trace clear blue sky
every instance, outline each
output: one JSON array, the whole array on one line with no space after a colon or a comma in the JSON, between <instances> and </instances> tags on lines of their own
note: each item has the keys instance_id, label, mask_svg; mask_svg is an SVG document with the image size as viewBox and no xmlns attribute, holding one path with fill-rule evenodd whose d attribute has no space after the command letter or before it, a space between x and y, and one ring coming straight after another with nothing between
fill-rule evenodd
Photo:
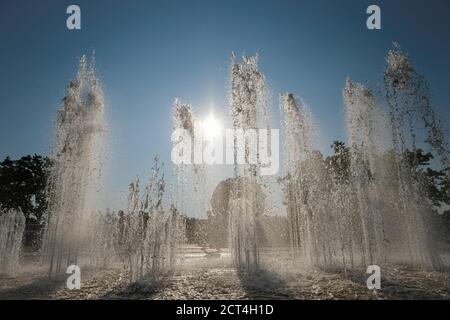
<instances>
[{"instance_id":1,"label":"clear blue sky","mask_svg":"<svg viewBox=\"0 0 450 320\"><path fill-rule=\"evenodd\" d=\"M375 85L381 82L385 55L393 41L398 41L410 55L418 70L429 82L433 95L433 102L446 124L450 124L450 2L445 0L414 1L410 0L371 1L355 0L302 1L298 0L163 0L159 1L141 0L117 1L11 0L0 3L0 159L8 155L15 158L32 153L47 154L49 150L55 113L69 80L74 76L77 66L77 57L95 48L99 75L104 87L110 131L111 169L108 185L110 201L115 205L125 198L128 183L137 174L146 177L154 154L159 153L166 164L170 164L171 105L176 97L192 104L199 115L206 115L210 107L221 116L226 116L230 52L253 54L259 52L261 69L266 75L271 95L271 112L276 125L278 118L278 94L289 90L302 97L312 108L319 134L319 146L326 153L332 140L345 138L344 112L341 92L346 76ZM369 4L378 4L382 10L382 31L366 30L366 9ZM78 3L82 12L82 31L66 30L66 6Z\"/></svg>"}]
</instances>

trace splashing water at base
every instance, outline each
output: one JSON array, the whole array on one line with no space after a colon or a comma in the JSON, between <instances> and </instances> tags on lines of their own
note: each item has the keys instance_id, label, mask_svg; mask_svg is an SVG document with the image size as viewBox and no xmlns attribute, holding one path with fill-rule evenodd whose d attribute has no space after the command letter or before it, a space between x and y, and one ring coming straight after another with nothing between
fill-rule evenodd
<instances>
[{"instance_id":1,"label":"splashing water at base","mask_svg":"<svg viewBox=\"0 0 450 320\"><path fill-rule=\"evenodd\" d=\"M18 271L19 267L20 252L21 252L23 236L25 225L25 217L21 211L10 210L6 212L0 212L0 274L13 274Z\"/></svg>"}]
</instances>

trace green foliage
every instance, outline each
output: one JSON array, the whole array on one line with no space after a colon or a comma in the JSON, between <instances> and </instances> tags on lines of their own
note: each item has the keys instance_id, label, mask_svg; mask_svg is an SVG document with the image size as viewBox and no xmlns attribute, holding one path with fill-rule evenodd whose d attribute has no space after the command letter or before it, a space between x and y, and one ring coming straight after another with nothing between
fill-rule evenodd
<instances>
[{"instance_id":1,"label":"green foliage","mask_svg":"<svg viewBox=\"0 0 450 320\"><path fill-rule=\"evenodd\" d=\"M0 162L0 208L2 212L12 209L17 210L21 209L26 218L25 237L25 244L29 246L33 246L38 244L39 233L42 223L42 218L47 206L48 200L46 194L46 190L47 180L51 163L49 158L37 155L28 155L16 160L11 160L8 156L4 161Z\"/></svg>"},{"instance_id":2,"label":"green foliage","mask_svg":"<svg viewBox=\"0 0 450 320\"><path fill-rule=\"evenodd\" d=\"M426 153L421 149L418 149L414 151L406 150L404 157L411 171L412 176L418 181L419 181L428 199L432 202L434 206L439 208L443 204L450 205L449 186L449 181L448 176L449 172L449 168L445 168L437 171L430 163L434 158L430 152Z\"/></svg>"},{"instance_id":3,"label":"green foliage","mask_svg":"<svg viewBox=\"0 0 450 320\"><path fill-rule=\"evenodd\" d=\"M326 158L326 162L328 163L329 169L334 177L340 182L348 182L350 175L351 158L350 157L350 148L345 145L345 142L339 141L334 141L330 147L334 150L334 154Z\"/></svg>"},{"instance_id":4,"label":"green foliage","mask_svg":"<svg viewBox=\"0 0 450 320\"><path fill-rule=\"evenodd\" d=\"M430 152L426 153L421 149L417 149L413 151L406 150L403 156L406 163L412 175L421 185L427 197L437 209L443 204L450 205L450 193L449 168L439 169L434 168L431 163L434 158ZM350 148L346 146L344 142L340 141L334 141L331 147L335 153L327 158L327 162L331 171L333 172L335 177L341 182L349 181L351 161L350 152ZM389 151L384 155L389 158Z\"/></svg>"}]
</instances>

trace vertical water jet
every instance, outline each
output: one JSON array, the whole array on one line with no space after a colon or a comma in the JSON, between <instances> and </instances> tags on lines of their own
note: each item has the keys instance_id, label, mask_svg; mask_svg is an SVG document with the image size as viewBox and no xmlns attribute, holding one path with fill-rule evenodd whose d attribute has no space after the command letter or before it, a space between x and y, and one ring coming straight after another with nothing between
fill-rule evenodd
<instances>
[{"instance_id":1,"label":"vertical water jet","mask_svg":"<svg viewBox=\"0 0 450 320\"><path fill-rule=\"evenodd\" d=\"M234 159L235 167L234 171L236 186L231 195L230 212L230 242L235 265L239 268L252 272L259 269L258 223L257 215L260 215L257 195L259 182L258 173L260 165L259 159L253 165L251 159L258 147L256 139L239 139L237 132L241 131L245 134L247 129L267 129L268 125L267 118L267 96L265 78L258 68L257 56L251 57L243 56L242 63L238 63L233 55L230 90L230 111L233 123L234 133ZM240 151L244 152L245 164L238 164L238 155Z\"/></svg>"},{"instance_id":2,"label":"vertical water jet","mask_svg":"<svg viewBox=\"0 0 450 320\"><path fill-rule=\"evenodd\" d=\"M50 173L48 189L49 198L42 252L43 262L49 265L49 275L65 272L67 265L79 263L80 253L88 248L90 244L83 241L89 231L89 221L93 213L98 210L98 195L100 188L100 178L104 155L104 140L106 128L104 100L100 83L96 77L94 61L89 63L84 55L80 60L79 69L75 79L68 84L67 93L57 114L55 140L52 152L53 165Z\"/></svg>"}]
</instances>

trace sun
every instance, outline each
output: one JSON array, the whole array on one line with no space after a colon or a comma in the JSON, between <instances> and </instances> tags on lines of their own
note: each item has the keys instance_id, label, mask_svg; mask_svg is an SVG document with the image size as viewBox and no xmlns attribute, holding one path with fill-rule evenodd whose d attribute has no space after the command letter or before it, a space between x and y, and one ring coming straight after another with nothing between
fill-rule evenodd
<instances>
[{"instance_id":1,"label":"sun","mask_svg":"<svg viewBox=\"0 0 450 320\"><path fill-rule=\"evenodd\" d=\"M209 117L203 121L203 131L205 138L209 138L210 139L214 138L219 135L220 131L221 131L221 127L220 123L216 120L212 114Z\"/></svg>"}]
</instances>

